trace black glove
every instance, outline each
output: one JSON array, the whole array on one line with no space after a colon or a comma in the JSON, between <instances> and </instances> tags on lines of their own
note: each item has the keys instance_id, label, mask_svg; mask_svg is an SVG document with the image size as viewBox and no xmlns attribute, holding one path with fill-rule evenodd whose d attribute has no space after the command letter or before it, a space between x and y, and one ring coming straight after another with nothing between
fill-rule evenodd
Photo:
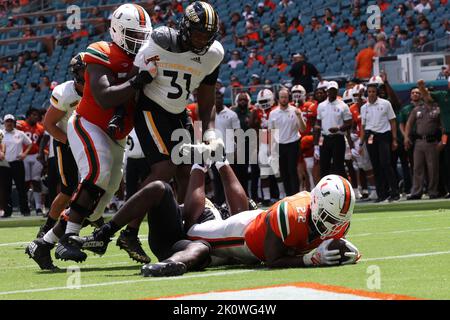
<instances>
[{"instance_id":1,"label":"black glove","mask_svg":"<svg viewBox=\"0 0 450 320\"><path fill-rule=\"evenodd\" d=\"M118 108L117 106L115 113L111 119L108 124L108 134L111 138L115 139L113 138L119 133L124 130L124 123L125 113L126 115L125 107L121 106L119 106Z\"/></svg>"},{"instance_id":2,"label":"black glove","mask_svg":"<svg viewBox=\"0 0 450 320\"><path fill-rule=\"evenodd\" d=\"M140 71L134 78L130 80L131 87L137 90L141 90L146 84L150 84L153 80L154 79L148 71Z\"/></svg>"}]
</instances>

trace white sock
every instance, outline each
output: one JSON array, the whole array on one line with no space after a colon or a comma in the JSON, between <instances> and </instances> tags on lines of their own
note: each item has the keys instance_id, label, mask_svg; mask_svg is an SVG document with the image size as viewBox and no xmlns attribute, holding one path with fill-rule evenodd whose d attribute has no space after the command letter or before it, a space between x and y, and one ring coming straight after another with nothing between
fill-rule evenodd
<instances>
[{"instance_id":1,"label":"white sock","mask_svg":"<svg viewBox=\"0 0 450 320\"><path fill-rule=\"evenodd\" d=\"M278 182L277 185L278 183L279 193L280 194L279 198L282 199L286 197L286 195L283 182Z\"/></svg>"},{"instance_id":2,"label":"white sock","mask_svg":"<svg viewBox=\"0 0 450 320\"><path fill-rule=\"evenodd\" d=\"M43 240L48 243L54 244L58 242L59 240L59 239L55 234L53 231L53 229L51 229L44 235Z\"/></svg>"},{"instance_id":3,"label":"white sock","mask_svg":"<svg viewBox=\"0 0 450 320\"><path fill-rule=\"evenodd\" d=\"M264 187L266 188L262 188L263 194L263 199L266 200L270 200L270 188L268 187Z\"/></svg>"},{"instance_id":4,"label":"white sock","mask_svg":"<svg viewBox=\"0 0 450 320\"><path fill-rule=\"evenodd\" d=\"M82 225L80 224L75 223L68 221L67 224L65 232L65 234L72 233L74 233L78 235L81 229Z\"/></svg>"},{"instance_id":5,"label":"white sock","mask_svg":"<svg viewBox=\"0 0 450 320\"><path fill-rule=\"evenodd\" d=\"M204 167L199 164L193 164L191 169L191 173L194 170L202 170L204 172L208 171L206 170L208 169Z\"/></svg>"},{"instance_id":6,"label":"white sock","mask_svg":"<svg viewBox=\"0 0 450 320\"><path fill-rule=\"evenodd\" d=\"M227 165L229 165L229 162L226 158L225 161L219 161L215 162L215 166L218 171L224 166Z\"/></svg>"},{"instance_id":7,"label":"white sock","mask_svg":"<svg viewBox=\"0 0 450 320\"><path fill-rule=\"evenodd\" d=\"M39 209L43 210L42 209L42 202L41 193L39 192L33 192L33 196L35 203L36 210Z\"/></svg>"}]
</instances>

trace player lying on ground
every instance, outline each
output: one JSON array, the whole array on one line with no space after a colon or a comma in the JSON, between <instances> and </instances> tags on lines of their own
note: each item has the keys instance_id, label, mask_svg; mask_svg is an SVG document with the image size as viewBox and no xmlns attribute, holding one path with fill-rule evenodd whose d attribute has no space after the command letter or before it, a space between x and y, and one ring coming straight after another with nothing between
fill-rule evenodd
<instances>
[{"instance_id":1,"label":"player lying on ground","mask_svg":"<svg viewBox=\"0 0 450 320\"><path fill-rule=\"evenodd\" d=\"M193 165L188 188L188 197L183 209L178 205L169 184L161 182L153 182L134 195L119 211L111 221L87 237L70 237L79 246L100 254L105 252L111 237L130 220L136 218L144 212L148 212L149 233L149 246L161 263L143 265L142 270L143 276L173 276L208 266L210 262L222 264L234 263L253 264L263 262L270 267L298 267L321 266L356 263L360 257L358 249L347 240L342 240L344 248L329 250L328 246L333 239L343 238L348 230L355 201L355 197L349 181L341 177L332 175L323 178L311 194L304 192L283 199L267 210L248 210L248 202L243 189L229 165L219 162L215 164L220 173L228 205L232 216L224 221L217 213L211 221L206 215L204 186L205 180L204 175L205 169L199 165Z\"/></svg>"}]
</instances>

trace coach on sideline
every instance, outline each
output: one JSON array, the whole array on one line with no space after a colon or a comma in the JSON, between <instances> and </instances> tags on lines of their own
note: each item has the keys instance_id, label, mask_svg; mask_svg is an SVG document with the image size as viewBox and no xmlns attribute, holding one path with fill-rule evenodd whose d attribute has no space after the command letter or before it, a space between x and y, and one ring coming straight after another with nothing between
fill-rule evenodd
<instances>
[{"instance_id":1,"label":"coach on sideline","mask_svg":"<svg viewBox=\"0 0 450 320\"><path fill-rule=\"evenodd\" d=\"M321 177L334 173L345 177L346 175L344 166L346 145L344 136L346 131L351 128L352 122L352 115L347 105L342 100L338 100L337 97L339 87L336 81L329 82L327 91L328 99L319 104L317 111L317 119L315 127L315 133L314 146L316 155L320 151L320 173ZM331 167L331 160L333 160L333 170Z\"/></svg>"},{"instance_id":2,"label":"coach on sideline","mask_svg":"<svg viewBox=\"0 0 450 320\"><path fill-rule=\"evenodd\" d=\"M393 109L391 103L387 100L378 97L378 83L370 83L367 85L368 99L366 104L361 107L361 117L363 129L361 131L360 142L360 146L366 143L370 158L374 169L378 198L375 202L380 202L387 199L389 193L387 187L387 183L390 188L390 195L389 200L390 202L399 200L399 192L395 174L391 162L391 151L398 149L396 117Z\"/></svg>"},{"instance_id":3,"label":"coach on sideline","mask_svg":"<svg viewBox=\"0 0 450 320\"><path fill-rule=\"evenodd\" d=\"M279 106L270 113L269 118L269 129L278 129L279 134L278 138L279 148L279 165L281 178L283 182L287 197L293 195L299 192L299 181L297 173L297 164L300 153L300 135L299 130L304 131L306 126L302 117L300 110L289 104L290 98L289 89L283 88L279 91Z\"/></svg>"},{"instance_id":4,"label":"coach on sideline","mask_svg":"<svg viewBox=\"0 0 450 320\"><path fill-rule=\"evenodd\" d=\"M9 174L5 177L1 178L2 183L5 183L5 187L9 195L7 209L5 209L4 217L9 217L12 213L12 202L11 198L12 180L14 180L19 198L19 204L22 215L29 216L30 212L25 184L25 175L24 158L26 157L32 146L32 140L22 131L15 129L15 119L13 115L7 114L4 118L4 122L5 126L3 142L5 146L5 159L9 164ZM22 147L27 146L26 149Z\"/></svg>"}]
</instances>

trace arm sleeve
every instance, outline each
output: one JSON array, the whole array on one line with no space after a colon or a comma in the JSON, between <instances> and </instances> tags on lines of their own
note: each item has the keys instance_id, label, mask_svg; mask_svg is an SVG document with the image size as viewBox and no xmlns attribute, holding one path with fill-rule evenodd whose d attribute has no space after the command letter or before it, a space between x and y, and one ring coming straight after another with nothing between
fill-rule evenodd
<instances>
[{"instance_id":1,"label":"arm sleeve","mask_svg":"<svg viewBox=\"0 0 450 320\"><path fill-rule=\"evenodd\" d=\"M100 64L105 66L109 68L111 64L109 55L109 51L108 44L105 42L97 42L90 45L89 45L85 52L84 59L83 59L86 64Z\"/></svg>"},{"instance_id":2,"label":"arm sleeve","mask_svg":"<svg viewBox=\"0 0 450 320\"><path fill-rule=\"evenodd\" d=\"M366 113L366 107L364 104L361 108L360 113L361 118L361 122L362 126L365 126L366 122L366 117L365 119Z\"/></svg>"},{"instance_id":3,"label":"arm sleeve","mask_svg":"<svg viewBox=\"0 0 450 320\"><path fill-rule=\"evenodd\" d=\"M317 77L318 73L318 72L315 66L311 64L309 64L310 70L310 74L315 77Z\"/></svg>"},{"instance_id":4,"label":"arm sleeve","mask_svg":"<svg viewBox=\"0 0 450 320\"><path fill-rule=\"evenodd\" d=\"M296 232L295 228L297 224L296 221L296 212L288 203L284 201L280 201L270 209L269 218L269 225L272 230L276 236L280 238L286 246L295 246L298 241L299 234Z\"/></svg>"},{"instance_id":5,"label":"arm sleeve","mask_svg":"<svg viewBox=\"0 0 450 320\"><path fill-rule=\"evenodd\" d=\"M389 102L388 101L388 106L387 113L388 119L391 120L396 118L396 116L391 103Z\"/></svg>"},{"instance_id":6,"label":"arm sleeve","mask_svg":"<svg viewBox=\"0 0 450 320\"><path fill-rule=\"evenodd\" d=\"M32 144L32 140L22 131L21 130L21 134L23 138L23 140L22 138L23 144L24 144L28 146L28 145Z\"/></svg>"},{"instance_id":7,"label":"arm sleeve","mask_svg":"<svg viewBox=\"0 0 450 320\"><path fill-rule=\"evenodd\" d=\"M55 108L61 111L67 112L67 107L64 102L64 96L62 91L62 86L57 86L52 92L50 99L50 104Z\"/></svg>"},{"instance_id":8,"label":"arm sleeve","mask_svg":"<svg viewBox=\"0 0 450 320\"><path fill-rule=\"evenodd\" d=\"M349 107L344 103L343 117L344 121L350 120L353 119L352 113L350 111Z\"/></svg>"}]
</instances>

